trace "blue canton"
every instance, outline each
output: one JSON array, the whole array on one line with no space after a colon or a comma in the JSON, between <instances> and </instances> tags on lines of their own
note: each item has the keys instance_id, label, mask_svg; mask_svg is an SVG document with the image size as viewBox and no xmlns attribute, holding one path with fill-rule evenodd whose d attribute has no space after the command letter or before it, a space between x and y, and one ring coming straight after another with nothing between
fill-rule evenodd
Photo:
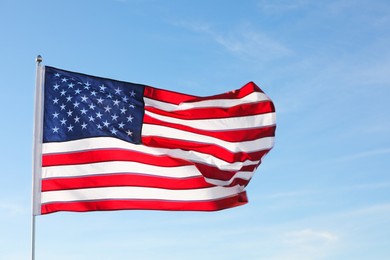
<instances>
[{"instance_id":1,"label":"blue canton","mask_svg":"<svg viewBox=\"0 0 390 260\"><path fill-rule=\"evenodd\" d=\"M113 137L137 144L141 144L141 134L142 122L144 114L144 105L143 98L144 86L142 85L102 78L66 71L46 66L44 93L44 123L43 142L58 142L74 140L93 137Z\"/></svg>"}]
</instances>

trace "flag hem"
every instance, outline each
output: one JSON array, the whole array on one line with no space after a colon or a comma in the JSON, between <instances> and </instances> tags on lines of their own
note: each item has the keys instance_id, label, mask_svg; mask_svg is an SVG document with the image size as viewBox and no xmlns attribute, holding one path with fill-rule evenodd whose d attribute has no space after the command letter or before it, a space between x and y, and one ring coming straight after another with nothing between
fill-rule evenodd
<instances>
[{"instance_id":1,"label":"flag hem","mask_svg":"<svg viewBox=\"0 0 390 260\"><path fill-rule=\"evenodd\" d=\"M32 169L33 173L32 202L32 212L33 216L41 215L41 189L42 153L43 125L43 113L44 91L43 92L44 84L44 77L45 67L38 64L37 67L36 81L35 98L34 111L34 115L33 142L33 165Z\"/></svg>"}]
</instances>

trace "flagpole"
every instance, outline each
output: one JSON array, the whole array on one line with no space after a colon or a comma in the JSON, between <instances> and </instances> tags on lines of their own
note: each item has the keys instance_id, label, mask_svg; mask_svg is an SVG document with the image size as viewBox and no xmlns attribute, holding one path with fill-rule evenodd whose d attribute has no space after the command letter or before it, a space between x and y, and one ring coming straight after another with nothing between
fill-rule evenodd
<instances>
[{"instance_id":1,"label":"flagpole","mask_svg":"<svg viewBox=\"0 0 390 260\"><path fill-rule=\"evenodd\" d=\"M42 140L42 123L43 113L42 104L43 100L42 81L42 72L41 63L43 59L39 54L36 58L36 77L34 113L33 143L33 155L32 178L32 205L31 240L31 259L35 260L35 244L36 222L36 215L40 215L40 191L41 183L40 185L41 173L41 162Z\"/></svg>"}]
</instances>

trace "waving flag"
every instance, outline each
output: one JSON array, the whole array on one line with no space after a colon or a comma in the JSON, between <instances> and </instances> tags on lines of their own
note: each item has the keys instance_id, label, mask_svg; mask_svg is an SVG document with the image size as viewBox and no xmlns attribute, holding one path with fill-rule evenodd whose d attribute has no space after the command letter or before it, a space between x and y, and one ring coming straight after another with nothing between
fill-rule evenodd
<instances>
[{"instance_id":1,"label":"waving flag","mask_svg":"<svg viewBox=\"0 0 390 260\"><path fill-rule=\"evenodd\" d=\"M35 179L38 183L36 193L34 215L45 214L60 211L91 211L132 209L155 210L177 210L210 211L226 209L247 203L245 188L259 165L263 156L273 147L275 130L275 110L272 101L252 82L235 91L208 97L199 97L146 86L66 71L47 66L42 68L44 77L41 122L36 122L42 126L41 167Z\"/></svg>"}]
</instances>

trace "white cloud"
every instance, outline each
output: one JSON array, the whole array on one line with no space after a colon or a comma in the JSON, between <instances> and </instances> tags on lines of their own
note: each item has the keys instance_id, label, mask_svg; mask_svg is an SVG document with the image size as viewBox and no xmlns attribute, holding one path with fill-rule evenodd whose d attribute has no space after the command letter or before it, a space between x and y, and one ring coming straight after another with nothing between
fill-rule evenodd
<instances>
[{"instance_id":1,"label":"white cloud","mask_svg":"<svg viewBox=\"0 0 390 260\"><path fill-rule=\"evenodd\" d=\"M307 5L310 2L306 0L285 1L282 2L278 1L269 1L261 0L258 5L261 11L265 12L270 14L283 13L300 9Z\"/></svg>"},{"instance_id":2,"label":"white cloud","mask_svg":"<svg viewBox=\"0 0 390 260\"><path fill-rule=\"evenodd\" d=\"M328 231L314 230L309 228L303 229L289 232L284 235L284 243L285 249L281 252L274 255L273 259L323 259L332 254L337 246L340 237L336 234Z\"/></svg>"},{"instance_id":3,"label":"white cloud","mask_svg":"<svg viewBox=\"0 0 390 260\"><path fill-rule=\"evenodd\" d=\"M7 202L1 202L0 200L0 211L5 213L7 214L1 214L3 215L12 216L16 215L23 214L26 212L26 208L19 205L19 204Z\"/></svg>"},{"instance_id":4,"label":"white cloud","mask_svg":"<svg viewBox=\"0 0 390 260\"><path fill-rule=\"evenodd\" d=\"M348 161L365 158L368 157L384 155L390 153L390 148L382 148L384 149L379 149L362 152L349 155L337 159L337 161Z\"/></svg>"},{"instance_id":5,"label":"white cloud","mask_svg":"<svg viewBox=\"0 0 390 260\"><path fill-rule=\"evenodd\" d=\"M314 191L308 190L299 190L295 191L280 192L268 194L260 198L261 199L265 198L266 199L277 199L281 198L290 197L288 198L299 196L306 196L314 193Z\"/></svg>"},{"instance_id":6,"label":"white cloud","mask_svg":"<svg viewBox=\"0 0 390 260\"><path fill-rule=\"evenodd\" d=\"M329 242L337 241L339 238L337 235L327 231L318 231L311 229L307 228L309 229L304 229L287 233L286 236L286 242L293 245L306 248L311 248L328 243Z\"/></svg>"},{"instance_id":7,"label":"white cloud","mask_svg":"<svg viewBox=\"0 0 390 260\"><path fill-rule=\"evenodd\" d=\"M215 42L222 46L227 51L232 54L237 56L242 59L262 62L280 58L290 55L293 52L283 44L264 33L254 29L249 25L243 25L239 26L235 29L233 29L228 32L220 32L214 29L210 25L203 23L186 23L184 22L179 25L192 30L207 35Z\"/></svg>"},{"instance_id":8,"label":"white cloud","mask_svg":"<svg viewBox=\"0 0 390 260\"><path fill-rule=\"evenodd\" d=\"M370 183L357 185L346 187L345 190L350 191L368 190L382 189L389 188L390 188L390 182L381 182L379 183Z\"/></svg>"},{"instance_id":9,"label":"white cloud","mask_svg":"<svg viewBox=\"0 0 390 260\"><path fill-rule=\"evenodd\" d=\"M217 42L227 49L230 53L236 54L242 57L250 59L254 58L263 61L282 57L290 54L291 52L289 49L273 39L262 33L251 30L243 30L243 31L230 36L220 35L216 33L211 34L216 42Z\"/></svg>"},{"instance_id":10,"label":"white cloud","mask_svg":"<svg viewBox=\"0 0 390 260\"><path fill-rule=\"evenodd\" d=\"M369 223L369 219L367 219L368 216L372 216L377 222L378 218L382 218L388 222L389 222L390 208L390 203L382 203L380 204L375 204L365 207L363 207L348 211L341 213L340 216L351 218L364 217L366 221L366 224ZM373 222L371 222L375 224L377 223Z\"/></svg>"}]
</instances>

